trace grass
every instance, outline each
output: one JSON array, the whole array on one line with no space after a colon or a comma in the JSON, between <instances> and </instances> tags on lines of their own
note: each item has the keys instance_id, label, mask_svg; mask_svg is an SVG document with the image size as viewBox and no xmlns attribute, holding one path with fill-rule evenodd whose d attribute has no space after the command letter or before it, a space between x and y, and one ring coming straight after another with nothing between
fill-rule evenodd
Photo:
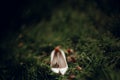
<instances>
[{"instance_id":1,"label":"grass","mask_svg":"<svg viewBox=\"0 0 120 80\"><path fill-rule=\"evenodd\" d=\"M54 10L54 11L51 16L50 20L42 19L38 24L34 24L29 27L25 25L21 28L19 33L9 42L6 42L8 43L2 45L2 48L7 46L8 45L7 49L9 49L7 53L11 52L11 54L7 54L3 59L5 59L2 64L1 62L0 68L0 80L53 80L119 80L120 78L119 76L120 72L120 41L118 37L117 39L107 27L104 28L108 22L106 22L113 19L103 13L93 5L86 5L88 6L85 11L79 11L72 8L68 5L70 7L62 8L66 5L64 5ZM75 56L75 62L68 62L69 69L68 70L64 76L57 74L53 73L50 69L50 54L54 47L58 46L58 45L62 46L62 49L65 50L69 48L73 49L75 51L72 55ZM80 69L80 70L75 67L79 66L83 69ZM106 19L102 21L101 17L106 18ZM66 54L67 57L71 56L67 54ZM96 27L96 25L100 26L102 27ZM112 23L109 25L114 26ZM73 76L75 77L70 77Z\"/></svg>"}]
</instances>

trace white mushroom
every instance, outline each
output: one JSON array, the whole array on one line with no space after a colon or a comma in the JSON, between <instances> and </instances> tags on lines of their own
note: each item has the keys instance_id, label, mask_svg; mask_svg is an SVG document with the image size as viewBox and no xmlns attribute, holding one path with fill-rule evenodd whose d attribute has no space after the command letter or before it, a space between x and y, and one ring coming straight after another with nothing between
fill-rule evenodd
<instances>
[{"instance_id":1,"label":"white mushroom","mask_svg":"<svg viewBox=\"0 0 120 80\"><path fill-rule=\"evenodd\" d=\"M61 47L56 47L51 53L51 63L50 67L51 65L51 70L56 73L59 73L63 75L65 74L68 68L68 66L65 55L64 51L59 48Z\"/></svg>"}]
</instances>

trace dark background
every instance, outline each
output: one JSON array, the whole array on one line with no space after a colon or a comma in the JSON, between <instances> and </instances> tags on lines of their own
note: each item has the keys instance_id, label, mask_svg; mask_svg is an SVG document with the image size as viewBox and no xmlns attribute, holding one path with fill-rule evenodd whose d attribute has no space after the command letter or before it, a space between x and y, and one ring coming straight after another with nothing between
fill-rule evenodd
<instances>
[{"instance_id":1,"label":"dark background","mask_svg":"<svg viewBox=\"0 0 120 80\"><path fill-rule=\"evenodd\" d=\"M56 0L58 1L54 0L51 1L47 0L33 0L35 1L31 0L14 0L8 1L10 0L5 0L0 2L1 6L0 5L1 9L0 13L1 25L0 34L3 38L6 35L10 34L8 33L13 33L19 31L19 28L24 24L31 25L31 24L39 22L42 18L46 18L46 20L50 20L49 19L51 15L51 12L57 7L58 7L64 3L65 4L69 4L74 8L78 7L81 10L85 8L85 5L82 5L77 2L77 0L73 1L74 0ZM97 5L98 9L99 9L106 14L110 16L110 15L114 15L117 16L120 12L119 0L87 0L84 2L89 3L95 2ZM117 27L112 26L112 28L110 29L114 35L118 37L120 36L119 31L120 33L119 22L117 26ZM31 13L27 14L24 12L28 9L31 9ZM114 29L113 31L111 30Z\"/></svg>"}]
</instances>

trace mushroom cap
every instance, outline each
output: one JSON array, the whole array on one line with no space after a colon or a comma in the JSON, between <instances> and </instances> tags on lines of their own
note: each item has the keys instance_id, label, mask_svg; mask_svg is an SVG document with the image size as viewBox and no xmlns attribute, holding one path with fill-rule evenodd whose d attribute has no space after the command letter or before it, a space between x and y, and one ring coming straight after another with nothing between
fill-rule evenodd
<instances>
[{"instance_id":1,"label":"mushroom cap","mask_svg":"<svg viewBox=\"0 0 120 80\"><path fill-rule=\"evenodd\" d=\"M56 46L58 47L55 47L54 51L55 49L55 52L59 52L60 50L60 46Z\"/></svg>"}]
</instances>

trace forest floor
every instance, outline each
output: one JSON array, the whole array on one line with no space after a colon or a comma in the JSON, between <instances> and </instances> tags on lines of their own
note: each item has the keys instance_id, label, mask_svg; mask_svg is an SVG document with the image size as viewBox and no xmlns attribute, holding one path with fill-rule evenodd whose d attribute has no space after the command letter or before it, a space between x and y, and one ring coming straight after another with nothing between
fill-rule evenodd
<instances>
[{"instance_id":1,"label":"forest floor","mask_svg":"<svg viewBox=\"0 0 120 80\"><path fill-rule=\"evenodd\" d=\"M70 7L64 7L65 5L62 6L54 10L49 20L47 20L43 18L39 23L35 24L32 25L28 27L28 25L23 25L18 33L11 40L7 39L6 38L5 42L1 43L1 47L5 49L8 49L6 55L2 55L2 59L0 67L0 80L120 80L120 75L119 77L120 71L120 41L119 37L113 36L115 35L111 32L117 29L115 29L115 25L119 24L119 20L120 18L116 18L115 14L114 16L109 16L96 7L97 6L93 3L92 5L86 5L86 6L85 10L80 10L72 8L68 5ZM60 75L55 73L51 71L50 62L50 55L52 50L58 45L61 46L61 47L64 51L68 49L74 49L74 53L70 54L76 57L74 57L75 61L72 61L68 59L71 55L66 54L68 65L68 69L65 75Z\"/></svg>"}]
</instances>

